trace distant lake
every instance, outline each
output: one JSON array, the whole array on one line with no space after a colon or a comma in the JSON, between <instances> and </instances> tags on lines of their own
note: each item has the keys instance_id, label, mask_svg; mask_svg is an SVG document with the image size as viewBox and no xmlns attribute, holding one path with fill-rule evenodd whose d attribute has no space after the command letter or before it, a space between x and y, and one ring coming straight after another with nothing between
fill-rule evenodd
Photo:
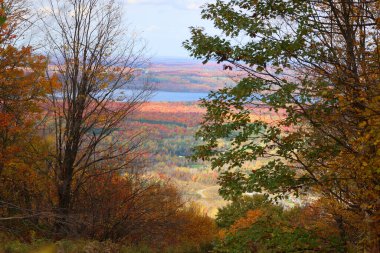
<instances>
[{"instance_id":1,"label":"distant lake","mask_svg":"<svg viewBox=\"0 0 380 253\"><path fill-rule=\"evenodd\" d=\"M150 101L157 102L186 102L197 101L202 98L204 98L209 94L207 93L199 93L179 92L174 92L160 91L156 91L153 95L153 96L150 100Z\"/></svg>"},{"instance_id":2,"label":"distant lake","mask_svg":"<svg viewBox=\"0 0 380 253\"><path fill-rule=\"evenodd\" d=\"M182 92L177 92L159 91L155 91L149 101L154 102L189 102L198 101L199 99L207 97L208 93L202 93ZM124 94L126 95L130 92L127 90L119 90L118 94Z\"/></svg>"}]
</instances>

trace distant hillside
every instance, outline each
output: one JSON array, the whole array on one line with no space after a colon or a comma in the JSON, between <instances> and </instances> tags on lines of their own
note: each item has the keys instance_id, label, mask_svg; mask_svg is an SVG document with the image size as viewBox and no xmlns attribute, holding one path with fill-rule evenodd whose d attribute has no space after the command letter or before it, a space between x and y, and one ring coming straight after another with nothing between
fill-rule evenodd
<instances>
[{"instance_id":1,"label":"distant hillside","mask_svg":"<svg viewBox=\"0 0 380 253\"><path fill-rule=\"evenodd\" d=\"M153 85L157 91L182 92L203 93L224 87L226 85L233 85L237 82L233 81L238 79L238 72L229 70L224 70L224 66L211 62L205 65L198 61L189 59L173 58L157 58L152 60L152 62L138 71L141 74L133 81L137 87L148 82ZM49 66L49 72L57 72L58 68L54 63Z\"/></svg>"},{"instance_id":2,"label":"distant hillside","mask_svg":"<svg viewBox=\"0 0 380 253\"><path fill-rule=\"evenodd\" d=\"M211 90L216 90L223 87L225 85L232 85L235 83L232 78L236 78L237 73L231 71L223 70L223 66L215 63L211 63L204 65L200 62L193 60L169 58L159 58L153 60L149 67L143 70L143 73L141 77L137 78L136 82L141 83L147 80L158 90L165 91L190 92L207 92Z\"/></svg>"}]
</instances>

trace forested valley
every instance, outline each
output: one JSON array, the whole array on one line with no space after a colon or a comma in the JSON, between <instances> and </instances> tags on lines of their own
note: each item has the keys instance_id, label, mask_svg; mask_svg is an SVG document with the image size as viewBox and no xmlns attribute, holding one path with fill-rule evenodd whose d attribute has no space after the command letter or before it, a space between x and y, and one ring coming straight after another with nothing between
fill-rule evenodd
<instances>
[{"instance_id":1,"label":"forested valley","mask_svg":"<svg viewBox=\"0 0 380 253\"><path fill-rule=\"evenodd\" d=\"M196 26L190 27L190 36L181 44L196 62L151 64L146 43L124 25L122 9L118 1L102 0L0 0L0 253L74 253L79 252L170 253L361 252L376 253L380 251L380 0L223 0L209 1L201 7L201 19L212 23L218 33ZM206 93L199 101L154 101L154 95L160 92Z\"/></svg>"}]
</instances>

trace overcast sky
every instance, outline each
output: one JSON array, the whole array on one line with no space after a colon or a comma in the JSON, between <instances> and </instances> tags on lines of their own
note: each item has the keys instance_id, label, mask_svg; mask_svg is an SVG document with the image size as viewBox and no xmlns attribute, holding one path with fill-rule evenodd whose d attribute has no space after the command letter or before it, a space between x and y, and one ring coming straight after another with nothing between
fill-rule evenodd
<instances>
[{"instance_id":1,"label":"overcast sky","mask_svg":"<svg viewBox=\"0 0 380 253\"><path fill-rule=\"evenodd\" d=\"M177 57L182 58L189 57L187 51L182 48L182 42L190 37L189 26L200 26L205 27L208 31L212 30L212 24L201 19L200 11L200 7L207 2L211 2L211 0L122 0L125 5L125 11L126 19L136 31L140 32L142 37L147 40L150 50L150 55L158 57Z\"/></svg>"}]
</instances>

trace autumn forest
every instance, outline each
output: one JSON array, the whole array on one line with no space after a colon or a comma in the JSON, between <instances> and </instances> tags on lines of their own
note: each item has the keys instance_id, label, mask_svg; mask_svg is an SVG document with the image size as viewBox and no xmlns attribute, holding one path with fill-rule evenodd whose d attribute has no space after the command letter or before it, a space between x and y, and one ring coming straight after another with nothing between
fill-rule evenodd
<instances>
[{"instance_id":1,"label":"autumn forest","mask_svg":"<svg viewBox=\"0 0 380 253\"><path fill-rule=\"evenodd\" d=\"M119 0L0 0L0 253L94 253L98 252L145 253L206 253L361 252L380 253L380 0L225 0L207 1L201 8L200 18L210 23L217 32L193 25L181 45L192 59L184 61L152 60L147 43L125 25Z\"/></svg>"}]
</instances>

